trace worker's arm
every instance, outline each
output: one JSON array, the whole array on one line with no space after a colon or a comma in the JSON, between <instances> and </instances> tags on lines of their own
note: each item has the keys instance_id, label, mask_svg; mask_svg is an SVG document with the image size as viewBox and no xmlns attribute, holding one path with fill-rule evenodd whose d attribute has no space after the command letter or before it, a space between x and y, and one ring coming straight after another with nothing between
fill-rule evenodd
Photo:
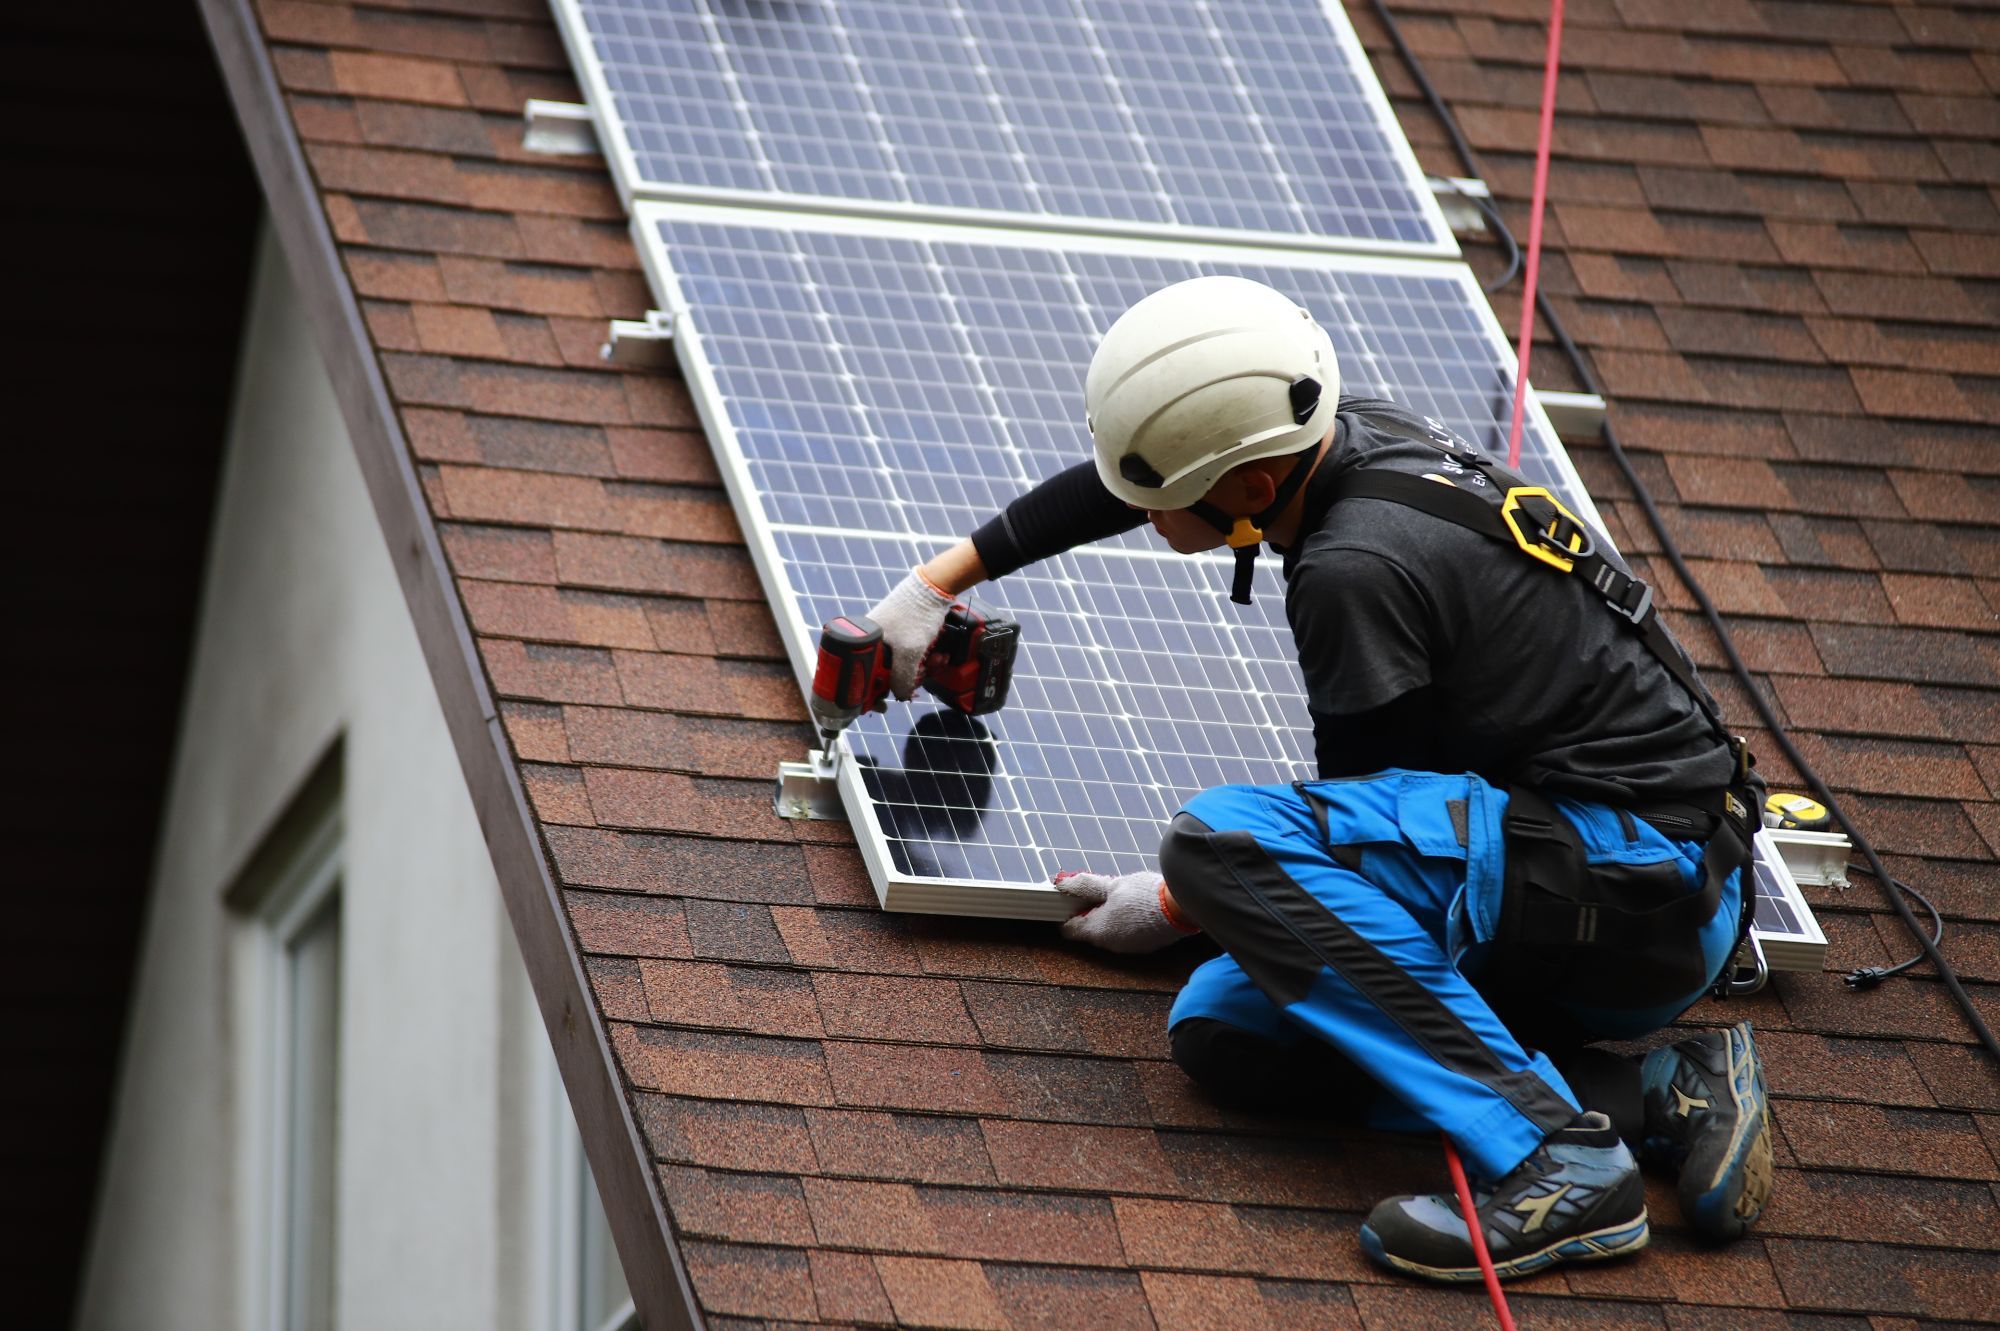
<instances>
[{"instance_id":1,"label":"worker's arm","mask_svg":"<svg viewBox=\"0 0 2000 1331\"><path fill-rule=\"evenodd\" d=\"M1131 508L1106 490L1092 461L1085 461L1053 475L1012 501L1002 512L975 531L970 538L986 577L998 578L1027 565L1079 546L1135 529L1146 522L1145 512Z\"/></svg>"},{"instance_id":2,"label":"worker's arm","mask_svg":"<svg viewBox=\"0 0 2000 1331\"><path fill-rule=\"evenodd\" d=\"M974 586L1085 543L1133 529L1146 521L1144 514L1121 503L1104 488L1091 462L1085 462L1052 476L1019 497L970 536L921 564L869 612L891 650L891 686L895 697L908 699L916 689L918 668L935 639L953 600Z\"/></svg>"}]
</instances>

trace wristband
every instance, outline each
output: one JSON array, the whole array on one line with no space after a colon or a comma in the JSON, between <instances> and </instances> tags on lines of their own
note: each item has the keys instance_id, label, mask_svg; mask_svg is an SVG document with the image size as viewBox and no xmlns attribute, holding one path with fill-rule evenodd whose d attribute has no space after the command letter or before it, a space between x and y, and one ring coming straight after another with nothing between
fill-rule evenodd
<instances>
[{"instance_id":1,"label":"wristband","mask_svg":"<svg viewBox=\"0 0 2000 1331\"><path fill-rule=\"evenodd\" d=\"M1185 918L1177 908L1169 892L1167 883L1162 879L1158 888L1158 900L1162 915L1171 927L1183 934L1196 934L1202 932L1201 927Z\"/></svg>"},{"instance_id":2,"label":"wristband","mask_svg":"<svg viewBox=\"0 0 2000 1331\"><path fill-rule=\"evenodd\" d=\"M956 603L956 596L937 585L927 574L923 566L919 565L913 568L913 574L926 588L943 600L949 603Z\"/></svg>"}]
</instances>

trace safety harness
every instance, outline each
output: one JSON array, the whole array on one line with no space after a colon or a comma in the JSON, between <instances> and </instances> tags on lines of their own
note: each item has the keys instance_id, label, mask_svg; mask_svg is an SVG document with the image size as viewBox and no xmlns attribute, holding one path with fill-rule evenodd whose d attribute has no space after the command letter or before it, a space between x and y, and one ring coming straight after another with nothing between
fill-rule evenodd
<instances>
[{"instance_id":1,"label":"safety harness","mask_svg":"<svg viewBox=\"0 0 2000 1331\"><path fill-rule=\"evenodd\" d=\"M1612 612L1631 625L1648 649L1691 696L1732 756L1733 770L1718 810L1663 805L1629 811L1688 840L1706 836L1700 889L1686 893L1674 866L1589 865L1575 829L1542 793L1524 784L1512 785L1504 826L1507 868L1495 958L1489 983L1520 998L1552 998L1565 991L1587 994L1617 993L1633 1007L1652 1006L1695 992L1707 982L1698 933L1716 911L1729 874L1750 865L1754 811L1761 808L1751 757L1742 737L1730 734L1715 703L1697 682L1692 665L1662 623L1650 587L1608 560L1590 530L1550 492L1452 439L1427 438L1445 456L1444 470L1423 475L1360 467L1339 480L1336 499L1371 498L1409 506L1508 545L1560 574L1584 581ZM1736 939L1739 949L1754 917L1755 891L1745 876ZM1718 995L1725 992L1733 965L1715 982Z\"/></svg>"}]
</instances>

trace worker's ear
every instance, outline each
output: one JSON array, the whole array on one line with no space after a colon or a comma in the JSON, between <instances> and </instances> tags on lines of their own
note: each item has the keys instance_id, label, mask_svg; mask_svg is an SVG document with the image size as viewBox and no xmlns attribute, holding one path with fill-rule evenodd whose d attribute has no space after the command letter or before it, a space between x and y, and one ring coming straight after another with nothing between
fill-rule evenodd
<instances>
[{"instance_id":1,"label":"worker's ear","mask_svg":"<svg viewBox=\"0 0 2000 1331\"><path fill-rule=\"evenodd\" d=\"M1238 467L1232 474L1234 478L1239 483L1242 501L1250 512L1260 512L1272 502L1276 494L1277 482L1265 468L1254 462Z\"/></svg>"}]
</instances>

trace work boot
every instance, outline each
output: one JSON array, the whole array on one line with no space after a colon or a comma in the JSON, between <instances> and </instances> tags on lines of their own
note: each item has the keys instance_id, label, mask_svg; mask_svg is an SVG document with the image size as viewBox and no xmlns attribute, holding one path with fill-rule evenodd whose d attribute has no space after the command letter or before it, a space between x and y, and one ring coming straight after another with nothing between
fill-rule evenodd
<instances>
[{"instance_id":1,"label":"work boot","mask_svg":"<svg viewBox=\"0 0 2000 1331\"><path fill-rule=\"evenodd\" d=\"M1684 1217L1699 1235L1715 1242L1738 1238L1759 1215L1773 1187L1771 1123L1762 1065L1753 1041L1749 1021L1725 1030L1709 1033L1652 1051L1642 1063L1646 1127L1644 1154L1648 1164L1679 1170L1678 1193Z\"/></svg>"},{"instance_id":2,"label":"work boot","mask_svg":"<svg viewBox=\"0 0 2000 1331\"><path fill-rule=\"evenodd\" d=\"M1599 1260L1635 1252L1648 1243L1649 1231L1642 1184L1635 1160L1603 1113L1588 1111L1567 1128L1550 1135L1530 1156L1490 1189L1474 1188L1474 1201L1497 1274L1502 1278L1524 1275L1563 1261ZM1395 1197L1378 1204L1360 1231L1360 1246L1377 1262L1405 1273L1440 1281L1474 1281L1482 1277L1455 1195Z\"/></svg>"}]
</instances>

